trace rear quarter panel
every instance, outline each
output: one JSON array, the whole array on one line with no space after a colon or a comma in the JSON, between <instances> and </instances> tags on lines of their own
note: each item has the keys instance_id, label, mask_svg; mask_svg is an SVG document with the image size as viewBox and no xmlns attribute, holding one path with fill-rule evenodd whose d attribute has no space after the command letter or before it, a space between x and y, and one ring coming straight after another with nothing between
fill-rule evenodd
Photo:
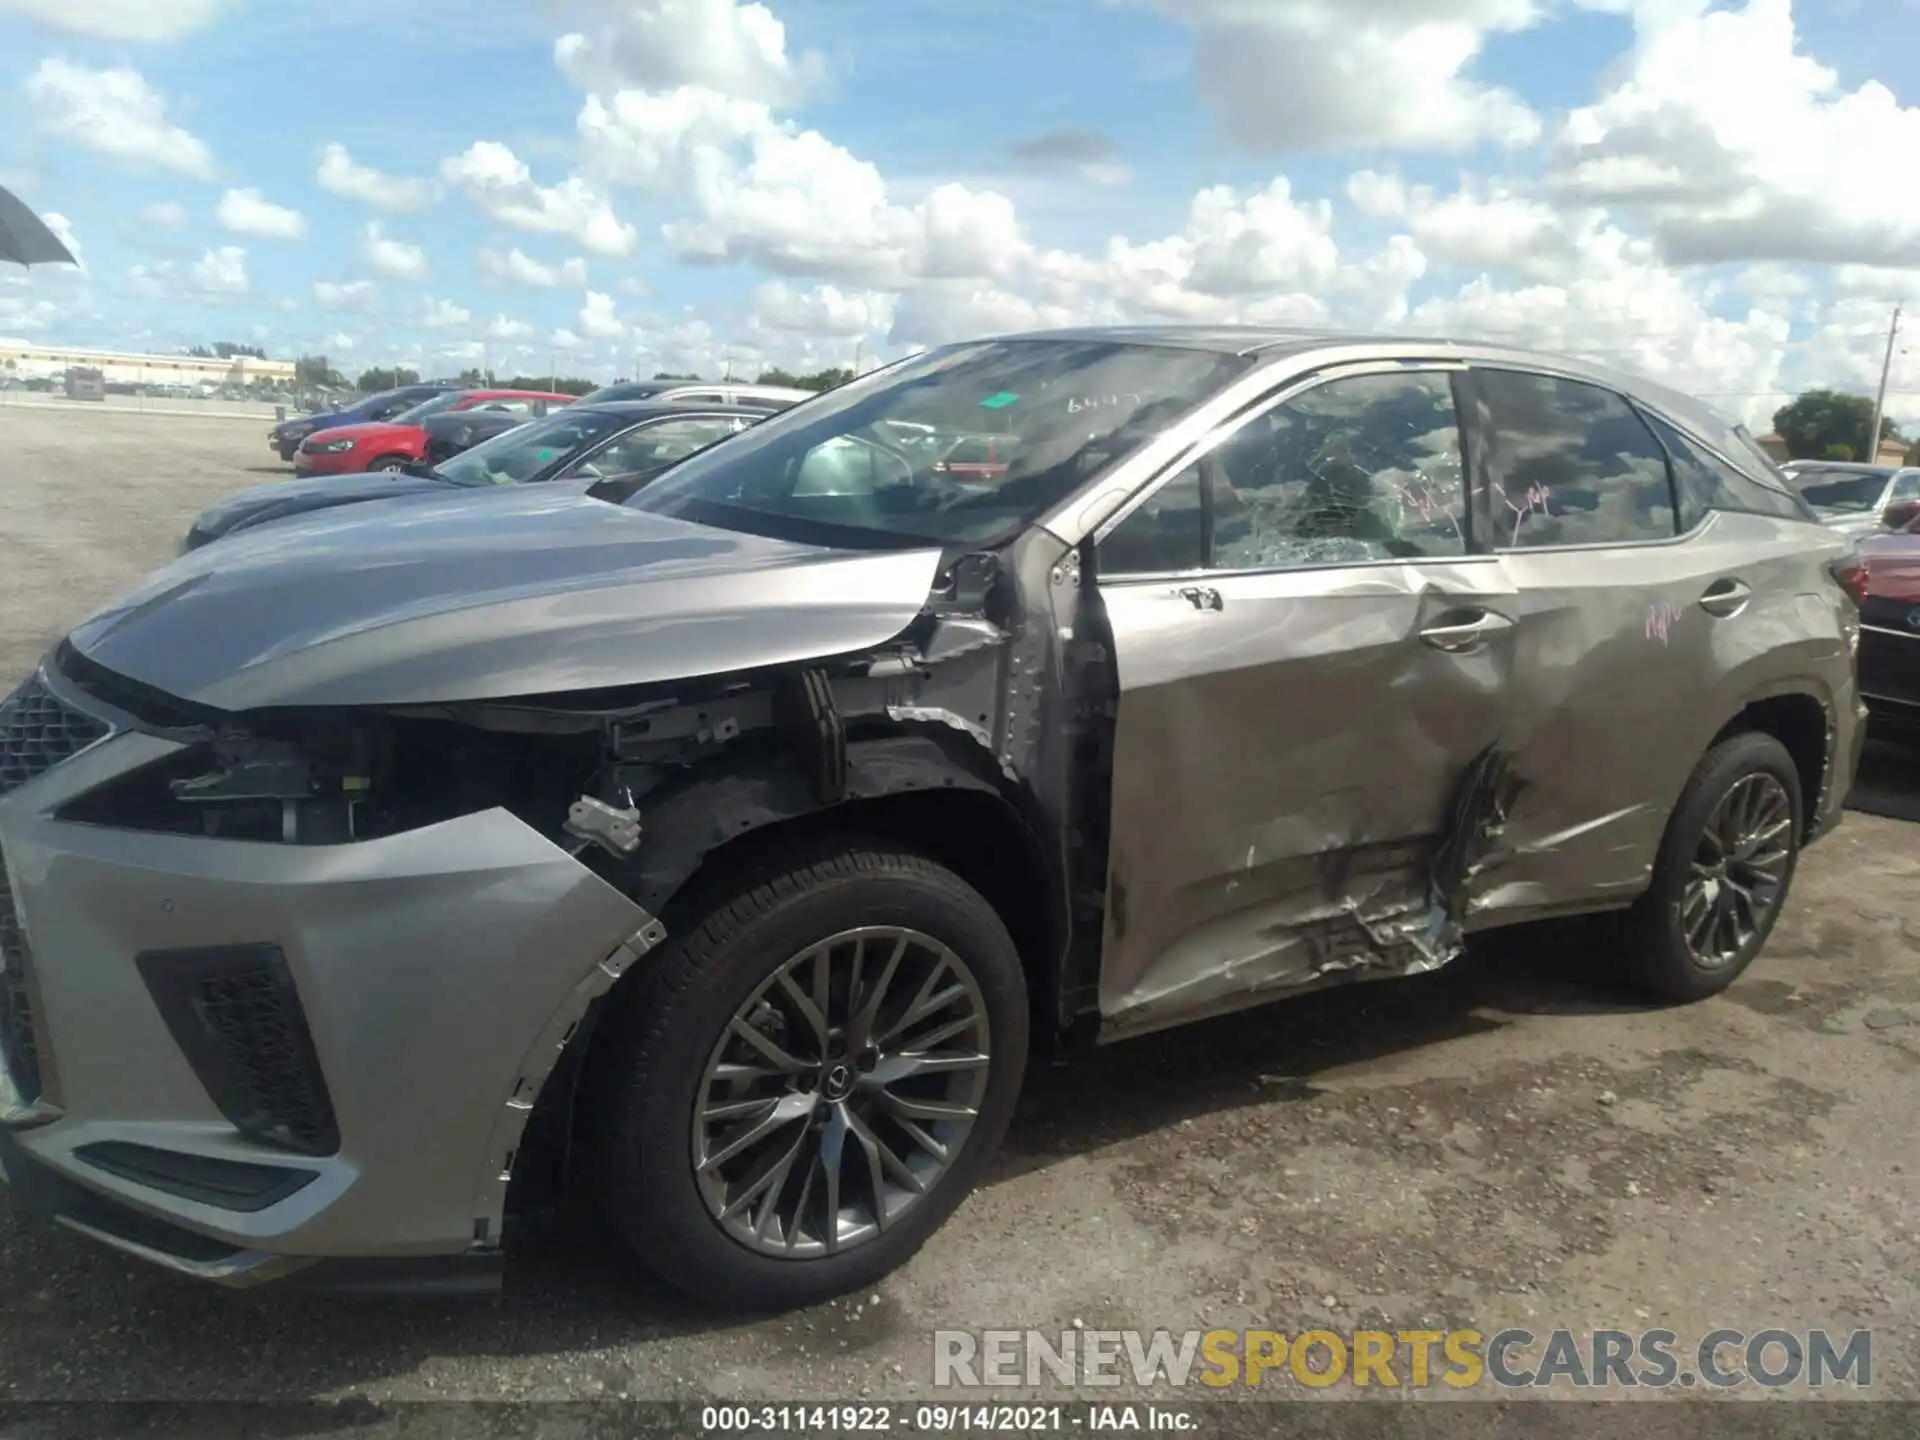
<instances>
[{"instance_id":1,"label":"rear quarter panel","mask_svg":"<svg viewBox=\"0 0 1920 1440\"><path fill-rule=\"evenodd\" d=\"M1723 511L1680 542L1641 548L1514 552L1505 557L1522 593L1524 645L1509 745L1518 782L1499 844L1476 879L1470 907L1472 928L1628 903L1644 890L1669 817L1690 775L1722 729L1752 703L1784 694L1808 694L1828 711L1830 754L1851 736L1856 699L1852 656L1858 618L1827 567L1851 549L1848 541L1815 524ZM1707 588L1722 577L1743 580L1753 593L1739 614L1716 619L1697 603Z\"/></svg>"}]
</instances>

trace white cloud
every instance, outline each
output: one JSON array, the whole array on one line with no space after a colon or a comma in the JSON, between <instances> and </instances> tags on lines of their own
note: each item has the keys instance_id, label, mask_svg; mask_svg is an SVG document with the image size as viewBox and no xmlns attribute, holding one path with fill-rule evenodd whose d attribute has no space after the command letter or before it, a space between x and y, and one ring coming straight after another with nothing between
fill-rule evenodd
<instances>
[{"instance_id":1,"label":"white cloud","mask_svg":"<svg viewBox=\"0 0 1920 1440\"><path fill-rule=\"evenodd\" d=\"M534 333L534 327L523 322L511 319L503 314L498 314L488 325L486 332L488 339L506 341L516 341L530 338Z\"/></svg>"},{"instance_id":2,"label":"white cloud","mask_svg":"<svg viewBox=\"0 0 1920 1440\"><path fill-rule=\"evenodd\" d=\"M381 275L404 280L420 280L429 272L424 249L416 244L388 237L379 221L370 221L361 229L360 254L365 263Z\"/></svg>"},{"instance_id":3,"label":"white cloud","mask_svg":"<svg viewBox=\"0 0 1920 1440\"><path fill-rule=\"evenodd\" d=\"M448 300L427 298L420 323L429 329L455 329L465 327L471 323L472 315L470 311Z\"/></svg>"},{"instance_id":4,"label":"white cloud","mask_svg":"<svg viewBox=\"0 0 1920 1440\"><path fill-rule=\"evenodd\" d=\"M44 58L23 84L27 101L36 123L45 133L84 149L142 167L156 167L204 180L214 174L213 154L202 140L167 120L165 100L131 67L95 70L55 57Z\"/></svg>"},{"instance_id":5,"label":"white cloud","mask_svg":"<svg viewBox=\"0 0 1920 1440\"><path fill-rule=\"evenodd\" d=\"M47 329L60 313L61 307L53 301L44 299L29 300L0 293L0 337L10 342L15 341L20 333Z\"/></svg>"},{"instance_id":6,"label":"white cloud","mask_svg":"<svg viewBox=\"0 0 1920 1440\"><path fill-rule=\"evenodd\" d=\"M784 26L765 5L734 0L601 0L591 32L566 34L555 44L554 58L560 70L583 89L665 91L691 86L775 105L792 105L824 74L824 60L814 52L791 58L787 52Z\"/></svg>"},{"instance_id":7,"label":"white cloud","mask_svg":"<svg viewBox=\"0 0 1920 1440\"><path fill-rule=\"evenodd\" d=\"M492 141L477 141L460 155L442 161L441 176L448 184L461 190L481 212L498 223L527 231L568 235L593 254L618 258L632 254L638 237L634 226L620 221L605 198L587 180L575 175L549 188L534 184L529 167L506 146Z\"/></svg>"},{"instance_id":8,"label":"white cloud","mask_svg":"<svg viewBox=\"0 0 1920 1440\"><path fill-rule=\"evenodd\" d=\"M324 340L324 348L329 352L341 352L350 351L357 348L359 342L357 336L344 332L335 332Z\"/></svg>"},{"instance_id":9,"label":"white cloud","mask_svg":"<svg viewBox=\"0 0 1920 1440\"><path fill-rule=\"evenodd\" d=\"M126 287L131 294L143 298L159 300L197 299L206 300L239 298L250 293L251 280L246 267L247 251L238 245L205 249L200 259L182 267L171 261L135 264L127 272Z\"/></svg>"},{"instance_id":10,"label":"white cloud","mask_svg":"<svg viewBox=\"0 0 1920 1440\"><path fill-rule=\"evenodd\" d=\"M1799 50L1790 0L1748 0L1742 8L1707 11L1703 0L1670 0L1637 15L1638 39L1625 72L1595 104L1571 112L1556 138L1558 185L1565 195L1646 218L1668 257L1680 264L1762 259L1920 266L1920 214L1911 203L1920 146L1920 108L1903 106L1879 80L1844 90L1835 71Z\"/></svg>"},{"instance_id":11,"label":"white cloud","mask_svg":"<svg viewBox=\"0 0 1920 1440\"><path fill-rule=\"evenodd\" d=\"M250 290L250 280L246 267L246 250L236 246L223 246L203 252L202 258L190 267L189 274L194 286L203 293L211 295L244 295Z\"/></svg>"},{"instance_id":12,"label":"white cloud","mask_svg":"<svg viewBox=\"0 0 1920 1440\"><path fill-rule=\"evenodd\" d=\"M557 350L577 350L585 347L587 342L572 331L564 328L560 328L552 331L548 341L550 347Z\"/></svg>"},{"instance_id":13,"label":"white cloud","mask_svg":"<svg viewBox=\"0 0 1920 1440\"><path fill-rule=\"evenodd\" d=\"M325 191L380 209L403 212L422 210L435 199L435 188L430 180L388 175L354 161L345 146L335 142L323 146L315 182Z\"/></svg>"},{"instance_id":14,"label":"white cloud","mask_svg":"<svg viewBox=\"0 0 1920 1440\"><path fill-rule=\"evenodd\" d=\"M569 36L555 52L562 72L587 91L577 118L582 171L602 182L684 194L692 212L664 227L668 244L684 258L698 262L748 261L782 275L815 277L862 288L897 287L926 279L991 278L1009 274L1031 251L1009 200L955 183L940 186L915 204L900 203L877 168L821 134L779 117L818 67L814 60L790 61L778 23L761 7L724 0L643 0L608 11L590 43ZM488 168L514 171L524 185L524 167L498 146ZM665 38L669 18L682 27L676 39Z\"/></svg>"},{"instance_id":15,"label":"white cloud","mask_svg":"<svg viewBox=\"0 0 1920 1440\"><path fill-rule=\"evenodd\" d=\"M584 286L587 276L587 262L581 257L570 258L557 265L549 265L532 259L515 246L504 255L493 249L482 249L478 256L478 267L483 277L497 283L549 289L559 285Z\"/></svg>"},{"instance_id":16,"label":"white cloud","mask_svg":"<svg viewBox=\"0 0 1920 1440\"><path fill-rule=\"evenodd\" d=\"M590 291L585 294L585 303L576 315L581 333L588 339L608 340L624 338L627 326L617 317L612 296L606 293Z\"/></svg>"},{"instance_id":17,"label":"white cloud","mask_svg":"<svg viewBox=\"0 0 1920 1440\"><path fill-rule=\"evenodd\" d=\"M761 285L755 295L753 309L755 320L760 326L770 330L808 336L857 336L885 331L892 325L895 302L891 295L872 291L847 293L832 285L821 285L803 293L782 282L776 281Z\"/></svg>"},{"instance_id":18,"label":"white cloud","mask_svg":"<svg viewBox=\"0 0 1920 1440\"><path fill-rule=\"evenodd\" d=\"M369 280L338 282L315 280L312 287L315 301L324 309L331 311L350 311L363 312L371 309L377 295L375 283Z\"/></svg>"},{"instance_id":19,"label":"white cloud","mask_svg":"<svg viewBox=\"0 0 1920 1440\"><path fill-rule=\"evenodd\" d=\"M227 189L217 207L215 218L220 227L230 232L278 239L298 239L304 237L308 228L304 217L295 210L269 202L258 189Z\"/></svg>"},{"instance_id":20,"label":"white cloud","mask_svg":"<svg viewBox=\"0 0 1920 1440\"><path fill-rule=\"evenodd\" d=\"M1476 80L1470 72L1489 33L1527 29L1544 9L1536 0L1387 0L1360 6L1352 0L1293 0L1266 4L1255 0L1156 0L1169 16L1193 27L1197 90L1204 102L1217 110L1228 135L1246 147L1265 152L1380 146L1427 150L1462 150L1484 140L1516 145L1537 139L1541 123L1518 95Z\"/></svg>"},{"instance_id":21,"label":"white cloud","mask_svg":"<svg viewBox=\"0 0 1920 1440\"><path fill-rule=\"evenodd\" d=\"M1441 195L1429 186L1408 186L1396 176L1364 170L1349 178L1347 195L1363 213L1404 223L1412 239L1429 255L1445 264L1508 270L1528 279L1559 278L1600 265L1650 261L1654 249L1648 241L1632 238L1608 220L1603 210L1585 205L1555 206L1535 196L1519 193L1498 183L1469 179L1453 194Z\"/></svg>"},{"instance_id":22,"label":"white cloud","mask_svg":"<svg viewBox=\"0 0 1920 1440\"><path fill-rule=\"evenodd\" d=\"M100 39L124 41L165 41L179 38L209 24L224 7L225 0L0 0L0 15L9 11L57 28Z\"/></svg>"},{"instance_id":23,"label":"white cloud","mask_svg":"<svg viewBox=\"0 0 1920 1440\"><path fill-rule=\"evenodd\" d=\"M144 207L141 213L142 222L149 227L168 230L182 229L187 225L189 217L185 207L175 202L160 202Z\"/></svg>"}]
</instances>

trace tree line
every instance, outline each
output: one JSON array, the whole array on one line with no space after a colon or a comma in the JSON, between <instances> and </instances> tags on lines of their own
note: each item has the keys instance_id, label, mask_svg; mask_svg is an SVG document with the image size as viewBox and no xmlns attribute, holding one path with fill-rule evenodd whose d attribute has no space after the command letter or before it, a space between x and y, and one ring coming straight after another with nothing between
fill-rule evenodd
<instances>
[{"instance_id":1,"label":"tree line","mask_svg":"<svg viewBox=\"0 0 1920 1440\"><path fill-rule=\"evenodd\" d=\"M1806 391L1773 414L1774 431L1784 443L1791 459L1876 462L1878 455L1870 452L1865 440L1872 424L1874 404L1870 398L1827 389ZM1903 439L1899 426L1883 415L1878 440ZM1920 446L1906 446L1902 463L1913 463Z\"/></svg>"}]
</instances>

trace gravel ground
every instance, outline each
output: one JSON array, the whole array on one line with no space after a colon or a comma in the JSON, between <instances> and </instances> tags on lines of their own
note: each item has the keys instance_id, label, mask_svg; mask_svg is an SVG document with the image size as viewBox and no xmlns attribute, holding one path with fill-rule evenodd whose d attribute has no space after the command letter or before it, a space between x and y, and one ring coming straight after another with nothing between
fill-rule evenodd
<instances>
[{"instance_id":1,"label":"gravel ground","mask_svg":"<svg viewBox=\"0 0 1920 1440\"><path fill-rule=\"evenodd\" d=\"M1070 1069L1035 1074L998 1172L917 1260L870 1295L793 1316L744 1322L696 1313L615 1264L590 1225L566 1218L522 1244L499 1302L350 1302L208 1290L138 1267L71 1235L0 1206L0 1399L283 1398L922 1397L930 1395L931 1331L948 1328L1445 1328L1672 1328L1689 1342L1716 1326L1873 1329L1875 1394L1916 1400L1920 1154L1911 1120L1920 1065L1920 774L1911 758L1877 756L1868 806L1805 858L1790 907L1765 955L1725 998L1683 1009L1649 1009L1607 988L1591 959L1542 932L1481 948L1434 977L1333 992L1102 1052ZM69 625L168 556L194 509L223 492L274 474L261 424L0 408L0 673L17 676Z\"/></svg>"}]
</instances>

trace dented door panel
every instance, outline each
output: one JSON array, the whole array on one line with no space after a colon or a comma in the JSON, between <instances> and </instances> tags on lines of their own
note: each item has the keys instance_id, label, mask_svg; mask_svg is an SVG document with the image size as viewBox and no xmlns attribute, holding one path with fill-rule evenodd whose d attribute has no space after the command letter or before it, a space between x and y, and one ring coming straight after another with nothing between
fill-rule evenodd
<instances>
[{"instance_id":1,"label":"dented door panel","mask_svg":"<svg viewBox=\"0 0 1920 1440\"><path fill-rule=\"evenodd\" d=\"M1499 738L1513 658L1513 589L1493 557L1101 583L1100 594L1112 630L1120 688L1115 743L1110 874L1099 1003L1108 1035L1134 1033L1311 987L1328 979L1413 974L1447 962L1459 949L1457 918L1433 876L1442 841L1454 826L1463 783Z\"/></svg>"},{"instance_id":2,"label":"dented door panel","mask_svg":"<svg viewBox=\"0 0 1920 1440\"><path fill-rule=\"evenodd\" d=\"M1797 689L1833 704L1833 679L1849 669L1844 620L1822 571L1827 549L1809 545L1809 526L1749 514L1717 513L1685 539L1651 545L1508 551L1500 559L1517 594L1518 628L1508 725L1502 744L1512 784L1496 843L1481 857L1469 884L1468 929L1628 903L1646 888L1665 825L1684 785L1719 730L1752 700Z\"/></svg>"}]
</instances>

